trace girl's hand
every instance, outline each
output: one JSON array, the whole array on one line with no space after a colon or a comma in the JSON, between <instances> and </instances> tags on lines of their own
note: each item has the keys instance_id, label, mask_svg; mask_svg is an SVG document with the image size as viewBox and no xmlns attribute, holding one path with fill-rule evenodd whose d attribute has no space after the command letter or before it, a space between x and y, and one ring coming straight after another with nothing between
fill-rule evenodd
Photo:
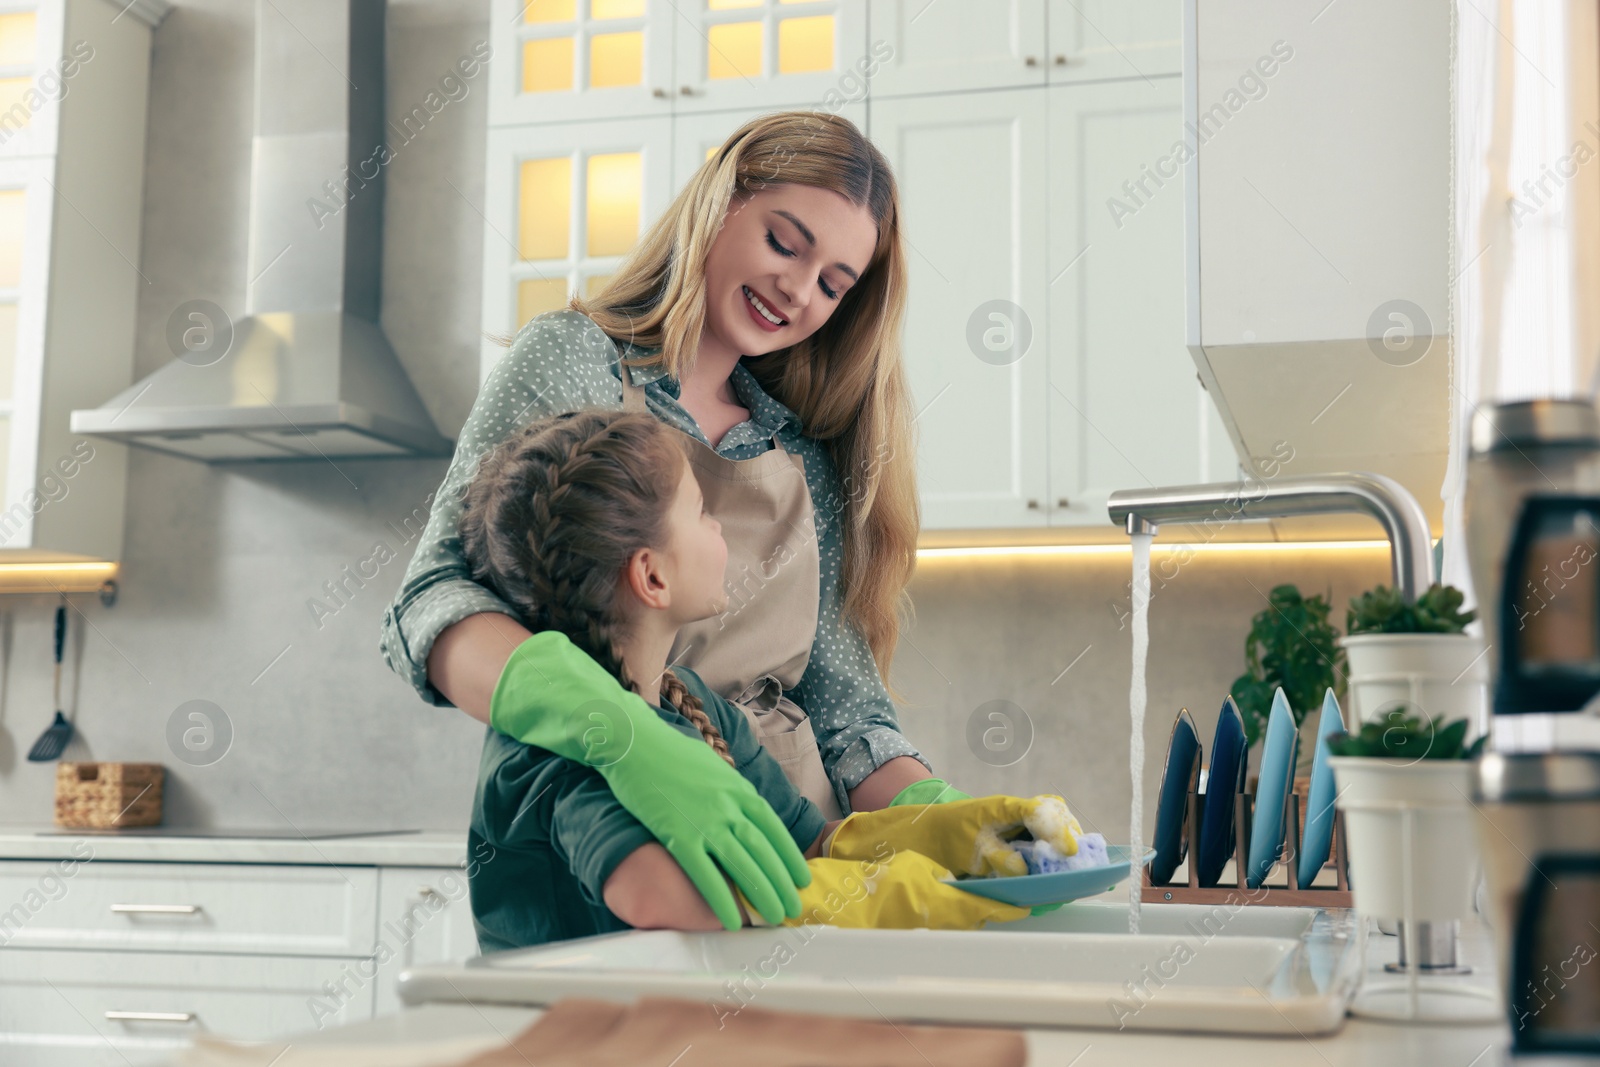
<instances>
[{"instance_id":1,"label":"girl's hand","mask_svg":"<svg viewBox=\"0 0 1600 1067\"><path fill-rule=\"evenodd\" d=\"M885 849L878 857L860 860L821 858L811 860L812 881L801 891L802 911L797 918L785 919L782 925L793 926L807 923L850 928L902 929L924 928L969 930L979 928L991 921L1009 921L1029 916L1029 910L969 893L945 882L952 873L932 859L914 851Z\"/></svg>"}]
</instances>

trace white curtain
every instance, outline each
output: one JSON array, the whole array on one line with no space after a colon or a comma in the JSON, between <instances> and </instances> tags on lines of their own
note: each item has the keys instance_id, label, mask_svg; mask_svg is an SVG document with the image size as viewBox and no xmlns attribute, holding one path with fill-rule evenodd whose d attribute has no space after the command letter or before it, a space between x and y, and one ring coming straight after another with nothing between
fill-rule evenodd
<instances>
[{"instance_id":1,"label":"white curtain","mask_svg":"<svg viewBox=\"0 0 1600 1067\"><path fill-rule=\"evenodd\" d=\"M1597 0L1455 0L1452 66L1454 240L1452 249L1450 458L1442 491L1445 528L1440 580L1467 591L1469 607L1478 601L1468 571L1461 503L1471 417L1478 404L1543 397L1595 396L1600 354L1600 83L1597 77Z\"/></svg>"}]
</instances>

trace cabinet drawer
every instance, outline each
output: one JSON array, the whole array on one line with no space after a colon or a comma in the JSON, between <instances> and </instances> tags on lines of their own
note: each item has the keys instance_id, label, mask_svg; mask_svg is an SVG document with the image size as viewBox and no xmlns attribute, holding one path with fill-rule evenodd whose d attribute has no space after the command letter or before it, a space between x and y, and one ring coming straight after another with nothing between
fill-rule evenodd
<instances>
[{"instance_id":1,"label":"cabinet drawer","mask_svg":"<svg viewBox=\"0 0 1600 1067\"><path fill-rule=\"evenodd\" d=\"M371 1018L373 987L365 961L124 952L108 954L70 951L0 950L0 1061L10 1067L124 1067L168 1061L200 1032L247 1040L262 1040Z\"/></svg>"},{"instance_id":2,"label":"cabinet drawer","mask_svg":"<svg viewBox=\"0 0 1600 1067\"><path fill-rule=\"evenodd\" d=\"M0 947L175 951L283 955L360 956L372 953L376 920L376 871L372 868L158 863L9 861L0 865Z\"/></svg>"}]
</instances>

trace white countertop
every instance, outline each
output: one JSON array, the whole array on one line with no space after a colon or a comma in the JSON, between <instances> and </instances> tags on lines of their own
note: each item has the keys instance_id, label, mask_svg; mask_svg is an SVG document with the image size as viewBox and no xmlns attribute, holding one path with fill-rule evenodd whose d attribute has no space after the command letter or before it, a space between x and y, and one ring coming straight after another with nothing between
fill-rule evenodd
<instances>
[{"instance_id":1,"label":"white countertop","mask_svg":"<svg viewBox=\"0 0 1600 1067\"><path fill-rule=\"evenodd\" d=\"M1329 1067L1412 1067L1417 1064L1434 1064L1440 1067L1498 1067L1509 1044L1509 1028L1503 1020L1494 1023L1400 1024L1351 1017L1337 1034L1316 1038L1144 1032L1082 1029L1028 1029L1029 1067L1068 1067L1093 1050L1082 1062L1163 1067L1237 1067L1241 1064L1322 1065ZM460 1038L509 1039L541 1016L542 1009L466 1004L433 1004L366 1022L283 1039L296 1047L385 1044L392 1048ZM1463 924L1461 959L1474 967L1474 975L1449 981L1492 987L1496 975L1487 931L1476 922ZM1373 932L1369 942L1369 974L1379 975L1383 963L1395 958L1399 939Z\"/></svg>"},{"instance_id":2,"label":"white countertop","mask_svg":"<svg viewBox=\"0 0 1600 1067\"><path fill-rule=\"evenodd\" d=\"M326 865L336 866L461 867L466 859L467 845L465 832L417 831L370 836L320 838L311 830L308 836L276 838L178 836L182 831L166 829L159 834L140 834L48 832L54 829L47 825L0 825L0 860L58 860L67 859L136 862L177 862Z\"/></svg>"}]
</instances>

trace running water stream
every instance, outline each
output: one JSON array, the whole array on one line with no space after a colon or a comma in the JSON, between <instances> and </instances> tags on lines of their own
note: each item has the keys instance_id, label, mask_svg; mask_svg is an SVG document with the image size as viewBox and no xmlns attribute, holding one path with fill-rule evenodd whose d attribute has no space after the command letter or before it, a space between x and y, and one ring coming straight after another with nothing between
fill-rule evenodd
<instances>
[{"instance_id":1,"label":"running water stream","mask_svg":"<svg viewBox=\"0 0 1600 1067\"><path fill-rule=\"evenodd\" d=\"M1145 850L1142 834L1143 812L1144 722L1147 699L1146 668L1148 645L1148 606L1150 594L1150 548L1153 535L1149 533L1132 533L1132 666L1130 690L1130 733L1129 764L1132 794L1130 815L1129 854L1132 863L1129 881L1129 932L1137 935L1140 929L1143 870L1140 860Z\"/></svg>"}]
</instances>

